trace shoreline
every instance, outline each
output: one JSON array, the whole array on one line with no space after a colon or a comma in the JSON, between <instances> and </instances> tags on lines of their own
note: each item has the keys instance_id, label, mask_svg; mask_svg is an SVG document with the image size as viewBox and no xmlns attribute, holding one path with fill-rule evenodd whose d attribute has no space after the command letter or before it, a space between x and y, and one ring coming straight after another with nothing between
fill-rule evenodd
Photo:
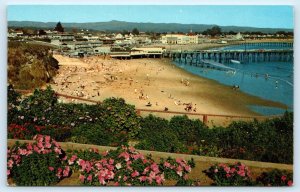
<instances>
[{"instance_id":1,"label":"shoreline","mask_svg":"<svg viewBox=\"0 0 300 192\"><path fill-rule=\"evenodd\" d=\"M267 100L238 91L235 91L229 86L224 85L216 81L195 75L184 70L178 67L168 59L139 59L125 60L105 59L95 56L83 59L71 58L59 55L53 55L59 61L60 67L59 72L51 85L56 92L101 101L110 97L119 97L124 98L127 103L135 105L136 108L144 109L163 110L167 107L169 111L185 112L183 103L192 103L192 108L197 110L190 113L220 114L229 115L242 115L246 116L259 114L250 110L247 105L259 105L285 108L285 105L277 102ZM64 99L64 102L77 102L73 100ZM189 86L184 83L189 81ZM150 101L151 107L147 106Z\"/></svg>"}]
</instances>

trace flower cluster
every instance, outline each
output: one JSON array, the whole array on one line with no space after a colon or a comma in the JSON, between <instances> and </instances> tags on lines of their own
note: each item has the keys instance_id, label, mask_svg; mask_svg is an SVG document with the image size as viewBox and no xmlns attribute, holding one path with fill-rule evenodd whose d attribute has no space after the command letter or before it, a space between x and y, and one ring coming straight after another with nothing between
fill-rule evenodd
<instances>
[{"instance_id":1,"label":"flower cluster","mask_svg":"<svg viewBox=\"0 0 300 192\"><path fill-rule=\"evenodd\" d=\"M181 158L174 159L168 158L165 162L163 159L161 160L162 168L164 171L166 175L166 178L170 179L174 179L178 180L182 179L184 180L188 180L188 173L190 173L193 165L193 163L190 163Z\"/></svg>"},{"instance_id":2,"label":"flower cluster","mask_svg":"<svg viewBox=\"0 0 300 192\"><path fill-rule=\"evenodd\" d=\"M239 162L232 165L229 165L222 163L215 165L204 171L208 177L212 179L213 180L215 185L222 186L244 186L251 185L251 176L249 168L244 164Z\"/></svg>"},{"instance_id":3,"label":"flower cluster","mask_svg":"<svg viewBox=\"0 0 300 192\"><path fill-rule=\"evenodd\" d=\"M129 186L133 185L144 186L152 186L163 185L165 178L165 174L169 178L187 180L187 175L192 169L184 159L173 159L169 158L166 162L162 160L158 165L151 157L146 157L138 152L131 146L122 146L114 151L107 151L101 154L101 158L84 159L80 158L80 154L70 156L68 163L70 166L74 165L80 172L79 180L85 185L104 185ZM92 150L90 156L95 156L92 154L99 154L99 151Z\"/></svg>"},{"instance_id":4,"label":"flower cluster","mask_svg":"<svg viewBox=\"0 0 300 192\"><path fill-rule=\"evenodd\" d=\"M256 181L258 185L271 186L292 186L293 184L293 177L292 173L286 172L288 171L283 171L276 169L273 170L268 172L264 172L258 177L257 177Z\"/></svg>"},{"instance_id":5,"label":"flower cluster","mask_svg":"<svg viewBox=\"0 0 300 192\"><path fill-rule=\"evenodd\" d=\"M7 155L7 173L8 177L12 177L18 181L23 185L43 185L52 183L70 175L71 171L70 167L66 163L67 157L65 153L61 148L59 144L49 136L37 135L33 138L36 142L34 143L29 143L21 145L18 144L8 150ZM34 177L38 176L39 183L30 183L30 178L23 178L23 177L28 177L28 174ZM41 176L43 173L45 176L45 182ZM44 170L37 170L42 169ZM30 165L27 164L30 163Z\"/></svg>"}]
</instances>

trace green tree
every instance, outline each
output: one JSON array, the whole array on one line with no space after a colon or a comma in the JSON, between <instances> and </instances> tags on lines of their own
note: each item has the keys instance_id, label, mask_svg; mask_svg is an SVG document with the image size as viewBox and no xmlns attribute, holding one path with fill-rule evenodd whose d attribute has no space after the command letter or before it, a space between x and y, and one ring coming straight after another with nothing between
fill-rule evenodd
<instances>
[{"instance_id":1,"label":"green tree","mask_svg":"<svg viewBox=\"0 0 300 192\"><path fill-rule=\"evenodd\" d=\"M132 31L132 34L135 35L139 35L139 30L136 28L135 27Z\"/></svg>"},{"instance_id":2,"label":"green tree","mask_svg":"<svg viewBox=\"0 0 300 192\"><path fill-rule=\"evenodd\" d=\"M54 30L58 32L62 32L63 34L64 30L64 29L61 23L62 22L58 22L56 25L55 29Z\"/></svg>"}]
</instances>

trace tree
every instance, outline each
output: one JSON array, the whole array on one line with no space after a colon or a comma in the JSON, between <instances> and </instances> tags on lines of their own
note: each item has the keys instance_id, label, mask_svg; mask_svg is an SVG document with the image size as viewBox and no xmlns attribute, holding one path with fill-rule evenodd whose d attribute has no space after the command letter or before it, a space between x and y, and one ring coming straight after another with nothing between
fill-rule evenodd
<instances>
[{"instance_id":1,"label":"tree","mask_svg":"<svg viewBox=\"0 0 300 192\"><path fill-rule=\"evenodd\" d=\"M233 31L229 31L228 34L231 35L236 35L237 33Z\"/></svg>"},{"instance_id":2,"label":"tree","mask_svg":"<svg viewBox=\"0 0 300 192\"><path fill-rule=\"evenodd\" d=\"M219 26L215 26L211 28L210 35L214 37L214 36L222 34L221 33L221 28Z\"/></svg>"},{"instance_id":3,"label":"tree","mask_svg":"<svg viewBox=\"0 0 300 192\"><path fill-rule=\"evenodd\" d=\"M64 33L62 32L64 32L64 28L62 26L61 22L58 22L54 30L58 32Z\"/></svg>"},{"instance_id":4,"label":"tree","mask_svg":"<svg viewBox=\"0 0 300 192\"><path fill-rule=\"evenodd\" d=\"M135 27L132 31L132 34L135 35L139 35L139 30L136 28Z\"/></svg>"},{"instance_id":5,"label":"tree","mask_svg":"<svg viewBox=\"0 0 300 192\"><path fill-rule=\"evenodd\" d=\"M42 29L41 28L38 32L38 34L39 36L44 35L46 35L46 32Z\"/></svg>"}]
</instances>

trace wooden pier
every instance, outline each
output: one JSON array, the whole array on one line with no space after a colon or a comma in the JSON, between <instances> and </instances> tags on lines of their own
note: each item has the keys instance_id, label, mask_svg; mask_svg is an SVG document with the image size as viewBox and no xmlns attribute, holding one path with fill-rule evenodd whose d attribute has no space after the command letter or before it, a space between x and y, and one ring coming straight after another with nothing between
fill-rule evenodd
<instances>
[{"instance_id":1,"label":"wooden pier","mask_svg":"<svg viewBox=\"0 0 300 192\"><path fill-rule=\"evenodd\" d=\"M201 64L203 60L207 60L214 61L218 63L228 63L232 60L235 60L246 63L253 62L293 62L293 43L248 43L246 44L240 44L241 47L245 46L245 49L235 50L211 50L189 51L176 50L174 51L169 51L165 53L164 57L168 57L175 61L182 63L189 64ZM254 46L270 47L275 46L283 49L253 49Z\"/></svg>"}]
</instances>

